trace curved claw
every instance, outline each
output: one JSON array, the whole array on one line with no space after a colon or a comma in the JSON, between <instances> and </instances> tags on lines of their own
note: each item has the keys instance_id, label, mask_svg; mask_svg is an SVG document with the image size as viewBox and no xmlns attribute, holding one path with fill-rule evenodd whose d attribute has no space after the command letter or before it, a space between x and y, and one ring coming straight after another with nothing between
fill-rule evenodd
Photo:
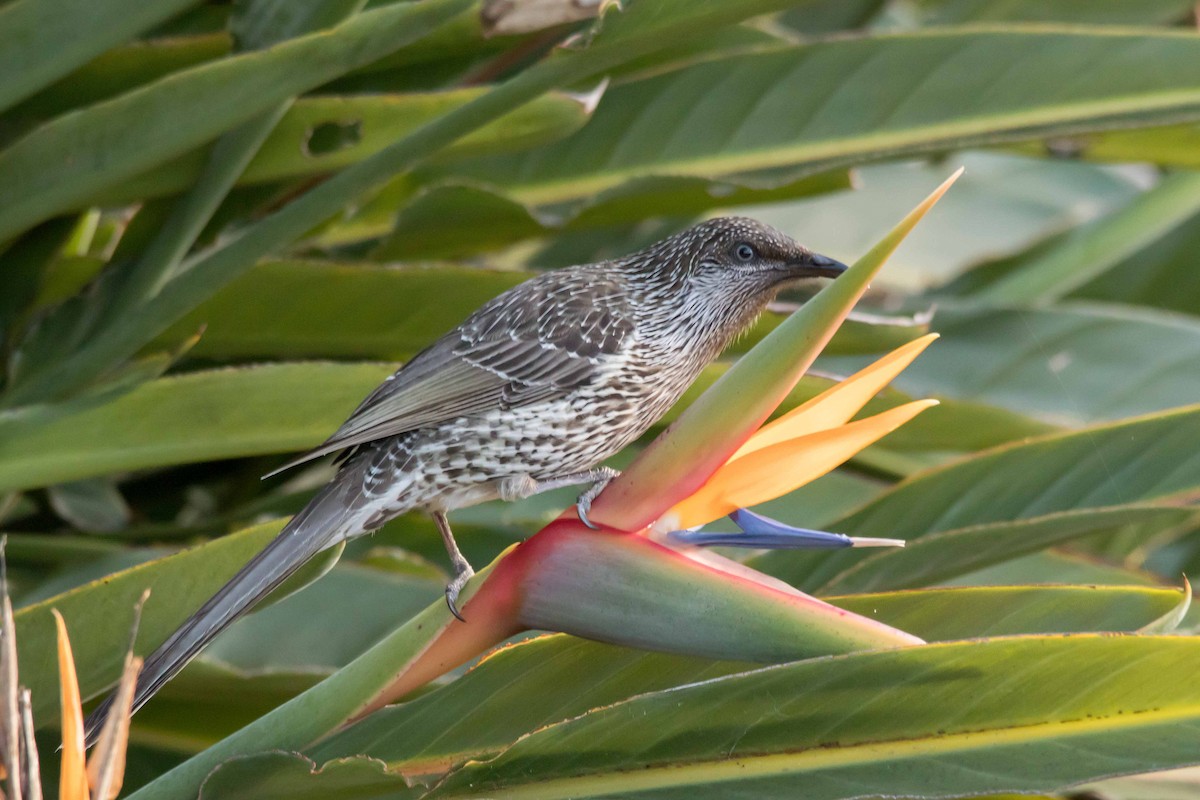
<instances>
[{"instance_id":1,"label":"curved claw","mask_svg":"<svg viewBox=\"0 0 1200 800\"><path fill-rule=\"evenodd\" d=\"M579 519L587 527L592 530L599 530L599 526L591 522L588 515L593 501L619 473L617 470L605 467L595 469L593 474L597 476L592 486L578 497L576 504L576 508Z\"/></svg>"},{"instance_id":2,"label":"curved claw","mask_svg":"<svg viewBox=\"0 0 1200 800\"><path fill-rule=\"evenodd\" d=\"M446 603L451 613L461 622L466 622L465 618L461 614L456 606L458 590L454 590L452 586L447 586L445 592Z\"/></svg>"},{"instance_id":3,"label":"curved claw","mask_svg":"<svg viewBox=\"0 0 1200 800\"><path fill-rule=\"evenodd\" d=\"M461 565L457 565L459 570L454 578L446 587L445 591L446 603L451 613L460 621L466 623L465 619L457 608L457 600L462 589L475 573L464 560Z\"/></svg>"},{"instance_id":4,"label":"curved claw","mask_svg":"<svg viewBox=\"0 0 1200 800\"><path fill-rule=\"evenodd\" d=\"M590 521L588 517L588 510L590 507L590 502L584 503L582 496L576 504L577 513L580 520L587 528L598 531L599 527Z\"/></svg>"}]
</instances>

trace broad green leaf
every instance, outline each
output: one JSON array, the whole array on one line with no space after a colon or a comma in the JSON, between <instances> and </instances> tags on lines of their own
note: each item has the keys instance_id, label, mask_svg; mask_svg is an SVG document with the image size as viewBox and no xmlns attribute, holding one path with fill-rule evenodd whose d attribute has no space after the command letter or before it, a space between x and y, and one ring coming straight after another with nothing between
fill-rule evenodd
<instances>
[{"instance_id":1,"label":"broad green leaf","mask_svg":"<svg viewBox=\"0 0 1200 800\"><path fill-rule=\"evenodd\" d=\"M463 10L468 0L435 0L415 5L393 5L362 14L331 32L322 32L291 40L268 50L243 54L178 72L116 98L52 120L0 153L0 240L79 202L100 190L164 160L187 151L291 97L403 46Z\"/></svg>"},{"instance_id":2,"label":"broad green leaf","mask_svg":"<svg viewBox=\"0 0 1200 800\"><path fill-rule=\"evenodd\" d=\"M323 96L300 99L285 113L237 181L240 186L325 174L365 159L432 119L481 95L482 89L458 89L443 92L363 96ZM442 158L454 158L541 145L577 130L589 118L586 106L566 94L556 93L539 98L445 149ZM207 152L203 147L100 191L85 201L98 204L118 204L176 192L192 184L205 163Z\"/></svg>"},{"instance_id":3,"label":"broad green leaf","mask_svg":"<svg viewBox=\"0 0 1200 800\"><path fill-rule=\"evenodd\" d=\"M1200 215L1196 215L1145 248L1116 263L1104 274L1075 291L1071 297L1119 303L1134 304L1196 315L1200 305L1200 271L1195 270L1193 256L1200 244Z\"/></svg>"},{"instance_id":4,"label":"broad green leaf","mask_svg":"<svg viewBox=\"0 0 1200 800\"><path fill-rule=\"evenodd\" d=\"M194 36L145 39L126 43L107 51L5 112L5 128L11 125L21 131L26 131L41 121L69 110L105 100L176 71L228 55L230 48L230 39L227 33L221 31Z\"/></svg>"},{"instance_id":5,"label":"broad green leaf","mask_svg":"<svg viewBox=\"0 0 1200 800\"><path fill-rule=\"evenodd\" d=\"M1182 173L1170 176L1119 211L1074 230L1024 263L978 293L979 299L998 304L1042 304L1056 300L1107 271L1200 213L1200 174Z\"/></svg>"},{"instance_id":6,"label":"broad green leaf","mask_svg":"<svg viewBox=\"0 0 1200 800\"><path fill-rule=\"evenodd\" d=\"M1002 563L947 581L947 585L964 586L981 586L1008 585L1018 581L1047 584L1087 584L1095 586L1128 586L1161 587L1163 580L1145 571L1115 566L1078 553L1052 549Z\"/></svg>"},{"instance_id":7,"label":"broad green leaf","mask_svg":"<svg viewBox=\"0 0 1200 800\"><path fill-rule=\"evenodd\" d=\"M168 0L148 4L140 0L119 0L99 4L88 0L14 0L0 7L0 71L5 77L0 93L0 110L10 106L56 80L100 53L165 20L192 4L193 0Z\"/></svg>"},{"instance_id":8,"label":"broad green leaf","mask_svg":"<svg viewBox=\"0 0 1200 800\"><path fill-rule=\"evenodd\" d=\"M827 598L830 602L857 613L877 617L897 627L912 631L931 641L1046 633L1134 632L1178 607L1185 595L1180 590L1137 586L1060 586L1010 586L930 589L868 594L837 595Z\"/></svg>"},{"instance_id":9,"label":"broad green leaf","mask_svg":"<svg viewBox=\"0 0 1200 800\"><path fill-rule=\"evenodd\" d=\"M949 302L940 304L931 327L942 335L939 341L897 379L896 386L914 396L935 396L999 407L1049 424L1075 426L1165 410L1195 402L1200 396L1200 373L1186 366L1200 361L1200 322L1184 316L1150 312L1111 305L1068 305L1036 309L995 307ZM822 361L823 368L845 373L860 362Z\"/></svg>"},{"instance_id":10,"label":"broad green leaf","mask_svg":"<svg viewBox=\"0 0 1200 800\"><path fill-rule=\"evenodd\" d=\"M249 672L341 667L348 663L397 626L440 598L444 590L444 577L417 579L392 575L353 564L340 564L321 579L289 597L237 622L205 651L206 657ZM354 625L344 624L352 618Z\"/></svg>"},{"instance_id":11,"label":"broad green leaf","mask_svg":"<svg viewBox=\"0 0 1200 800\"><path fill-rule=\"evenodd\" d=\"M972 526L1033 519L1063 511L1096 509L1165 500L1194 493L1200 486L1200 407L1191 407L1004 446L913 476L831 526L835 530L853 535L880 536L918 540L930 534ZM789 571L794 576L806 571L802 586L819 586L864 559L863 554L842 552L805 560L795 554L775 553L763 558L760 566Z\"/></svg>"},{"instance_id":12,"label":"broad green leaf","mask_svg":"<svg viewBox=\"0 0 1200 800\"><path fill-rule=\"evenodd\" d=\"M1148 535L1177 527L1197 517L1195 510L1175 507L1126 505L1117 507L1063 512L1025 520L993 523L970 528L943 531L918 538L908 546L871 555L823 583L819 589L824 593L840 593L908 588L932 585L963 574L1085 536L1135 527ZM767 570L786 580L788 575L766 566Z\"/></svg>"},{"instance_id":13,"label":"broad green leaf","mask_svg":"<svg viewBox=\"0 0 1200 800\"><path fill-rule=\"evenodd\" d=\"M394 769L410 775L437 772L455 762L498 751L529 732L638 695L707 680L750 669L750 665L643 652L555 634L496 651L457 681L404 705L382 710L307 751L320 761L362 753L383 759ZM1130 588L1099 589L1079 587L1005 587L992 589L934 590L828 598L839 606L911 630L930 640L1051 632L1132 631L1178 604L1179 591Z\"/></svg>"},{"instance_id":14,"label":"broad green leaf","mask_svg":"<svg viewBox=\"0 0 1200 800\"><path fill-rule=\"evenodd\" d=\"M274 670L247 672L213 660L202 654L157 693L134 717L130 738L141 745L158 747L184 754L199 752L320 682L330 674L329 669Z\"/></svg>"},{"instance_id":15,"label":"broad green leaf","mask_svg":"<svg viewBox=\"0 0 1200 800\"><path fill-rule=\"evenodd\" d=\"M1076 28L1014 27L967 31L952 29L839 40L714 60L658 77L612 88L585 129L561 142L516 159L486 160L466 172L466 164L454 170L504 187L525 203L561 202L649 174L714 176L770 170L769 180L883 157L1105 129L1117 124L1149 125L1200 114L1200 74L1195 67L1200 44L1190 35ZM1071 81L1046 81L1045 75L1071 75ZM994 84L996 74L1004 74L1003 89Z\"/></svg>"},{"instance_id":16,"label":"broad green leaf","mask_svg":"<svg viewBox=\"0 0 1200 800\"><path fill-rule=\"evenodd\" d=\"M0 483L43 485L126 469L234 456L301 449L323 439L393 367L386 365L309 365L299 364L193 373L152 381L120 397L68 416L56 416L39 406L8 413L0 421ZM80 437L71 446L73 464L52 451L67 444L70 437ZM261 422L275 418L280 424L264 430Z\"/></svg>"},{"instance_id":17,"label":"broad green leaf","mask_svg":"<svg viewBox=\"0 0 1200 800\"><path fill-rule=\"evenodd\" d=\"M280 358L358 358L392 360L411 356L457 325L486 301L532 276L527 272L474 269L462 266L382 268L375 265L313 261L269 261L255 266L160 336L159 342L175 341L182 334L204 327L205 332L192 353L202 358L221 359Z\"/></svg>"},{"instance_id":18,"label":"broad green leaf","mask_svg":"<svg viewBox=\"0 0 1200 800\"><path fill-rule=\"evenodd\" d=\"M1194 763L1199 742L1200 689L1189 676L1200 642L1186 637L1115 637L1080 635L972 641L820 659L754 671L634 698L537 731L489 761L471 763L438 785L433 797L660 797L783 796L803 787L804 797L816 800L882 795L956 796L988 792L1052 791L1098 777Z\"/></svg>"}]
</instances>

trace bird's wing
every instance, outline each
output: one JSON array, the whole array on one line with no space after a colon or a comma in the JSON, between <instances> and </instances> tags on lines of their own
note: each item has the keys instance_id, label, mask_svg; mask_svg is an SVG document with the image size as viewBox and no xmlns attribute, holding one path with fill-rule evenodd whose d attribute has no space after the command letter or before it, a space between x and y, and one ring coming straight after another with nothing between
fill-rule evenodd
<instances>
[{"instance_id":1,"label":"bird's wing","mask_svg":"<svg viewBox=\"0 0 1200 800\"><path fill-rule=\"evenodd\" d=\"M561 396L591 381L604 358L619 353L629 342L634 325L628 299L617 281L580 270L568 269L541 275L500 295L475 312L461 326L420 353L374 390L326 442L275 472L336 451L430 425L495 409L505 410Z\"/></svg>"}]
</instances>

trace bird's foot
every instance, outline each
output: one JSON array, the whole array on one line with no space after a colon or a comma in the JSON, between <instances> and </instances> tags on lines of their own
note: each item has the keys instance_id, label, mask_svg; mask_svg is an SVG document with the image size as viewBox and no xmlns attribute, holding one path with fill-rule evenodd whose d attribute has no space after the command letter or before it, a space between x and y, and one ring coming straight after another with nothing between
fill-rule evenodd
<instances>
[{"instance_id":1,"label":"bird's foot","mask_svg":"<svg viewBox=\"0 0 1200 800\"><path fill-rule=\"evenodd\" d=\"M457 600L460 593L467 583L475 574L473 569L465 559L461 559L454 564L456 571L455 577L445 588L446 603L452 614L460 621L466 623L465 619L457 608Z\"/></svg>"},{"instance_id":2,"label":"bird's foot","mask_svg":"<svg viewBox=\"0 0 1200 800\"><path fill-rule=\"evenodd\" d=\"M591 522L588 515L593 501L608 485L611 481L619 475L619 471L608 467L599 467L592 471L593 479L592 485L578 497L576 505L577 513L581 522L590 529L597 530L598 526Z\"/></svg>"},{"instance_id":3,"label":"bird's foot","mask_svg":"<svg viewBox=\"0 0 1200 800\"><path fill-rule=\"evenodd\" d=\"M439 511L432 514L434 521L441 535L455 573L454 579L446 586L445 593L447 605L452 614L460 621L466 623L465 619L457 608L457 600L460 593L470 579L475 574L472 567L459 550L445 513Z\"/></svg>"}]
</instances>

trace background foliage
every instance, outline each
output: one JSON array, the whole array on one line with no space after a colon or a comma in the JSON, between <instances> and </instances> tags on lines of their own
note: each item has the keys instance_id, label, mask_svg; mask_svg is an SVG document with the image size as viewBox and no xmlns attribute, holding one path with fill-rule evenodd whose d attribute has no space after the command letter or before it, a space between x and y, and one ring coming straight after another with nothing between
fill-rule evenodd
<instances>
[{"instance_id":1,"label":"background foliage","mask_svg":"<svg viewBox=\"0 0 1200 800\"><path fill-rule=\"evenodd\" d=\"M909 538L905 551L754 557L755 567L943 645L761 667L648 654L556 636L505 649L472 672L288 755L232 743L204 784L204 797L729 796L965 796L1014 791L1055 793L1080 783L1200 761L1200 700L1191 672L1199 654L1179 581L1200 563L1195 503L1200 494L1200 175L1200 49L1191 2L1176 0L779 0L631 3L599 24L535 15L526 25L468 0L236 0L232 3L11 0L0 5L0 388L0 526L6 531L23 671L40 721L55 718L52 605L68 619L85 696L117 679L135 601L149 583L138 649L153 645L259 547L329 474L327 465L260 482L288 453L320 442L380 378L489 297L540 269L625 253L713 213L746 213L776 225L815 249L850 262L958 163L968 172L886 269L883 281L795 393L793 405L872 356L933 328L943 337L866 411L932 395L944 403L820 481L772 504L775 517L844 533ZM324 578L238 623L135 718L127 790L143 786L340 668L439 597L444 557L433 526L414 515L350 546ZM571 494L456 513L463 550L478 565L539 527ZM1180 772L1096 784L1103 797L1195 796L1195 778ZM187 796L166 778L136 796Z\"/></svg>"}]
</instances>

